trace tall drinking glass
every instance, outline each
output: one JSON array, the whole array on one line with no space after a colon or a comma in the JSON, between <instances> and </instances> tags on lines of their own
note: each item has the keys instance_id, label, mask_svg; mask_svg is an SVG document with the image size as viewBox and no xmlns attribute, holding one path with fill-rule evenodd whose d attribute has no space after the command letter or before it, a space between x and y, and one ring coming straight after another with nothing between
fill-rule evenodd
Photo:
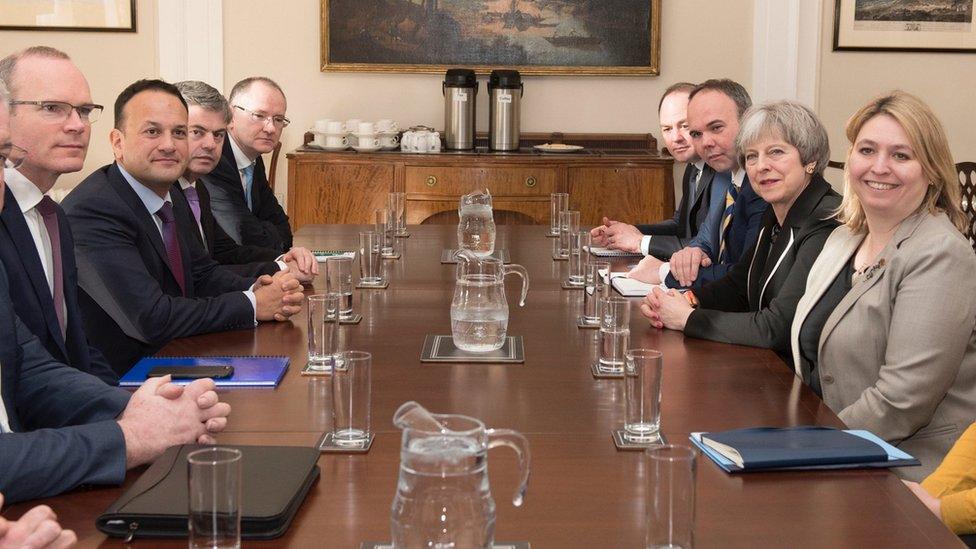
<instances>
[{"instance_id":1,"label":"tall drinking glass","mask_svg":"<svg viewBox=\"0 0 976 549\"><path fill-rule=\"evenodd\" d=\"M332 370L334 359L339 350L339 328L341 295L335 293L308 296L307 316L308 320L307 332L308 340L308 369L317 372L327 372Z\"/></svg>"},{"instance_id":2,"label":"tall drinking glass","mask_svg":"<svg viewBox=\"0 0 976 549\"><path fill-rule=\"evenodd\" d=\"M391 192L389 195L388 209L394 221L393 226L395 236L403 236L407 234L406 225L405 196L405 192Z\"/></svg>"},{"instance_id":3,"label":"tall drinking glass","mask_svg":"<svg viewBox=\"0 0 976 549\"><path fill-rule=\"evenodd\" d=\"M623 374L625 357L624 353L628 346L629 342L630 305L629 301L623 298L608 297L601 300L601 323L600 327L601 345L598 366L599 371L604 374Z\"/></svg>"},{"instance_id":4,"label":"tall drinking glass","mask_svg":"<svg viewBox=\"0 0 976 549\"><path fill-rule=\"evenodd\" d=\"M693 547L694 533L696 488L695 477L696 472L695 453L690 447L678 445L664 445L646 450L648 465L648 477L647 530L645 540L645 548L689 549Z\"/></svg>"},{"instance_id":5,"label":"tall drinking glass","mask_svg":"<svg viewBox=\"0 0 976 549\"><path fill-rule=\"evenodd\" d=\"M584 269L585 261L589 254L587 250L589 249L591 237L589 231L579 231L570 235L571 238L569 252L569 271L567 283L574 286L583 286L585 281L585 271Z\"/></svg>"},{"instance_id":6,"label":"tall drinking glass","mask_svg":"<svg viewBox=\"0 0 976 549\"><path fill-rule=\"evenodd\" d=\"M567 210L560 213L560 233L558 239L558 250L557 254L559 258L568 259L570 250L570 236L579 232L580 218L580 211Z\"/></svg>"},{"instance_id":7,"label":"tall drinking glass","mask_svg":"<svg viewBox=\"0 0 976 549\"><path fill-rule=\"evenodd\" d=\"M624 378L625 416L623 438L631 442L642 443L652 442L659 438L659 433L661 410L660 405L661 401L663 356L661 352L651 349L629 349L625 354Z\"/></svg>"},{"instance_id":8,"label":"tall drinking glass","mask_svg":"<svg viewBox=\"0 0 976 549\"><path fill-rule=\"evenodd\" d=\"M188 490L189 498L188 513L189 547L196 549L239 548L241 544L241 477L242 453L238 449L217 447L211 447L191 452L188 456Z\"/></svg>"},{"instance_id":9,"label":"tall drinking glass","mask_svg":"<svg viewBox=\"0 0 976 549\"><path fill-rule=\"evenodd\" d=\"M333 370L333 439L337 445L348 446L361 446L367 443L371 432L370 421L371 381L371 354L363 351L344 351L338 355Z\"/></svg>"},{"instance_id":10,"label":"tall drinking glass","mask_svg":"<svg viewBox=\"0 0 976 549\"><path fill-rule=\"evenodd\" d=\"M329 257L326 262L326 269L327 292L341 295L340 308L340 314L341 318L348 318L352 316L353 307L352 304L353 284L352 271L352 258L335 256L337 257Z\"/></svg>"},{"instance_id":11,"label":"tall drinking glass","mask_svg":"<svg viewBox=\"0 0 976 549\"><path fill-rule=\"evenodd\" d=\"M395 236L395 221L392 215L389 214L389 210L385 209L379 209L375 211L375 232L381 236L381 245L380 249L382 257L395 257L397 244Z\"/></svg>"},{"instance_id":12,"label":"tall drinking glass","mask_svg":"<svg viewBox=\"0 0 976 549\"><path fill-rule=\"evenodd\" d=\"M380 286L384 282L381 268L380 235L374 232L360 232L360 244L359 255L361 271L360 278L361 284L368 285L375 285Z\"/></svg>"},{"instance_id":13,"label":"tall drinking glass","mask_svg":"<svg viewBox=\"0 0 976 549\"><path fill-rule=\"evenodd\" d=\"M559 216L560 212L568 210L569 206L569 193L551 193L550 196L551 201L550 226L549 236L558 236L559 234L560 221Z\"/></svg>"},{"instance_id":14,"label":"tall drinking glass","mask_svg":"<svg viewBox=\"0 0 976 549\"><path fill-rule=\"evenodd\" d=\"M600 275L600 270L609 273L610 265L609 261L601 260L591 260L585 264L584 299L583 323L595 326L600 324L600 311L599 307L601 299L609 297L609 292L610 286L604 282L604 277Z\"/></svg>"}]
</instances>

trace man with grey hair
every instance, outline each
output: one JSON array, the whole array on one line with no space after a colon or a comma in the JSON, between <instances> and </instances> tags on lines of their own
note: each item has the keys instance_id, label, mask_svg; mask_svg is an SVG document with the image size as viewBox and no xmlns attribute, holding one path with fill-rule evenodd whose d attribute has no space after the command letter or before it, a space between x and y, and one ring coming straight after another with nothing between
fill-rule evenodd
<instances>
[{"instance_id":1,"label":"man with grey hair","mask_svg":"<svg viewBox=\"0 0 976 549\"><path fill-rule=\"evenodd\" d=\"M63 209L47 195L62 174L82 170L91 134L91 127L103 108L93 103L89 86L84 76L65 53L50 47L36 46L14 53L0 60L0 79L11 93L10 128L16 143L28 151L18 165L7 165L4 170L7 187L0 222L0 259L6 267L15 311L53 357L80 370L93 374L110 384L117 384L117 376L102 353L88 343L78 302L78 282L73 235Z\"/></svg>"},{"instance_id":2,"label":"man with grey hair","mask_svg":"<svg viewBox=\"0 0 976 549\"><path fill-rule=\"evenodd\" d=\"M288 218L275 197L269 184L261 155L272 152L279 143L282 131L291 121L285 116L287 105L284 94L279 85L267 77L250 77L242 80L233 87L229 97L232 116L219 163L211 173L203 178L211 197L212 210L217 221L227 234L239 244L260 246L284 252L291 248L293 240Z\"/></svg>"},{"instance_id":3,"label":"man with grey hair","mask_svg":"<svg viewBox=\"0 0 976 549\"><path fill-rule=\"evenodd\" d=\"M199 184L200 178L210 173L218 163L226 136L226 128L231 118L228 102L215 88L201 81L186 81L175 84L188 104L188 142L189 150L187 167L174 189L183 192L189 203L197 225L196 230L186 231L201 237L201 242L207 249L213 259L240 274L250 276L275 273L280 270L289 270L303 283L310 283L318 273L318 265L310 251L301 247L294 247L284 254L280 254L274 249L251 245L241 245L230 238L217 222L211 209L211 200L206 185Z\"/></svg>"}]
</instances>

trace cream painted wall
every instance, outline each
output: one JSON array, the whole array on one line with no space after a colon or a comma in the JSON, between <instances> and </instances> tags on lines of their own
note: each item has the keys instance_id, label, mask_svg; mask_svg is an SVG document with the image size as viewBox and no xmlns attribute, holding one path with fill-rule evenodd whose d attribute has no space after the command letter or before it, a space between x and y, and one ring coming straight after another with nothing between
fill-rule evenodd
<instances>
[{"instance_id":1,"label":"cream painted wall","mask_svg":"<svg viewBox=\"0 0 976 549\"><path fill-rule=\"evenodd\" d=\"M824 2L818 111L829 133L833 159L843 161L847 153L848 142L844 134L844 126L848 118L861 106L876 95L892 89L901 89L917 95L932 107L946 129L955 161L976 160L976 111L973 107L972 90L976 89L976 58L971 54L962 54L832 51L834 2Z\"/></svg>"},{"instance_id":2,"label":"cream painted wall","mask_svg":"<svg viewBox=\"0 0 976 549\"><path fill-rule=\"evenodd\" d=\"M419 124L443 127L443 102L439 88L444 75L406 74L326 73L319 71L320 0L224 0L225 83L228 88L245 76L266 75L278 81L288 96L288 114L292 122L283 135L283 148L289 151L300 145L303 132L318 118L396 118L402 127ZM749 87L752 71L752 0L726 0L719 2L704 0L664 0L662 15L662 56L660 77L526 77L521 123L523 131L602 132L651 132L659 136L655 111L659 95L671 83L681 80L695 81L718 76L733 78ZM481 80L478 104L478 128L487 129L486 78ZM286 162L279 163L278 181L286 181ZM276 192L285 194L284 186Z\"/></svg>"},{"instance_id":3,"label":"cream painted wall","mask_svg":"<svg viewBox=\"0 0 976 549\"><path fill-rule=\"evenodd\" d=\"M158 72L156 43L155 0L139 0L137 6L137 33L93 32L5 31L0 31L0 57L29 46L44 45L55 47L68 53L88 79L94 102L104 105L106 109L101 118L93 125L91 143L85 166L81 172L65 175L59 179L56 190L71 188L96 168L114 161L108 138L113 123L112 106L117 95L127 85L139 78L154 77Z\"/></svg>"}]
</instances>

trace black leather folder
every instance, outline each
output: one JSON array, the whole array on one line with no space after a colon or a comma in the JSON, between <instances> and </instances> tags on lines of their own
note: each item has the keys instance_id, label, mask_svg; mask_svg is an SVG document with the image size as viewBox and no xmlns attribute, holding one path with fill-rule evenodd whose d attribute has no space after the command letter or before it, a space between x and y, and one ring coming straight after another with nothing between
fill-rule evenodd
<instances>
[{"instance_id":1,"label":"black leather folder","mask_svg":"<svg viewBox=\"0 0 976 549\"><path fill-rule=\"evenodd\" d=\"M243 539L274 539L284 534L311 487L319 476L319 468L316 464L320 454L318 449L307 447L261 446L226 446L242 451L241 535ZM175 538L188 536L188 479L187 454L206 446L184 445L170 448L151 465L133 485L96 520L98 530L112 537L137 538Z\"/></svg>"}]
</instances>

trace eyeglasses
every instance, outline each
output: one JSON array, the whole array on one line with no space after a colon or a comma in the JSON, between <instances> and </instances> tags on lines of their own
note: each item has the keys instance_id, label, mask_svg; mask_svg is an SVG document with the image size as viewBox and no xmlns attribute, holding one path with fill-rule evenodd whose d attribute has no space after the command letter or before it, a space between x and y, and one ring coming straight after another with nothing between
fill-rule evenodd
<instances>
[{"instance_id":1,"label":"eyeglasses","mask_svg":"<svg viewBox=\"0 0 976 549\"><path fill-rule=\"evenodd\" d=\"M265 125L269 120L277 128L284 128L290 124L290 120L283 115L267 116L234 104L233 107L249 114L252 121Z\"/></svg>"},{"instance_id":2,"label":"eyeglasses","mask_svg":"<svg viewBox=\"0 0 976 549\"><path fill-rule=\"evenodd\" d=\"M104 108L102 105L93 104L73 105L69 103L56 101L23 101L16 100L8 102L11 105L34 105L38 107L38 111L46 118L55 123L62 122L69 118L72 110L76 111L80 119L83 123L90 124L98 120Z\"/></svg>"},{"instance_id":3,"label":"eyeglasses","mask_svg":"<svg viewBox=\"0 0 976 549\"><path fill-rule=\"evenodd\" d=\"M9 145L0 149L0 160L4 169L15 169L21 166L27 155L27 150L12 144Z\"/></svg>"}]
</instances>

